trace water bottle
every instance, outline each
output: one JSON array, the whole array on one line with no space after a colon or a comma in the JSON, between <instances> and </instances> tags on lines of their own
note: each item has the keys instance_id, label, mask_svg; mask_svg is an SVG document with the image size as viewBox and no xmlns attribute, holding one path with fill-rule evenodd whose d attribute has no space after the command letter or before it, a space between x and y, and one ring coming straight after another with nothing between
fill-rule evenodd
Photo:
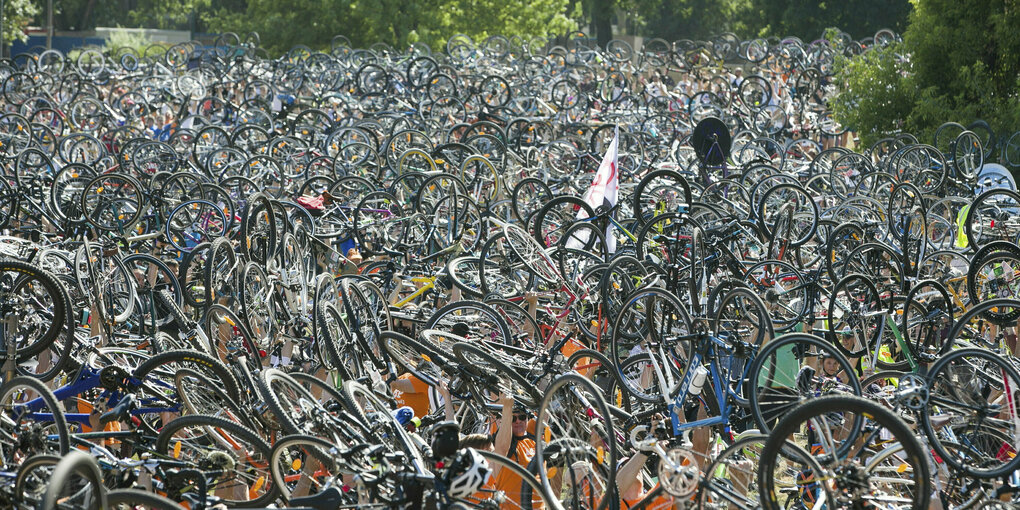
<instances>
[{"instance_id":1,"label":"water bottle","mask_svg":"<svg viewBox=\"0 0 1020 510\"><path fill-rule=\"evenodd\" d=\"M709 371L703 364L695 369L694 376L691 383L690 392L691 395L699 395L703 389L706 380L709 373Z\"/></svg>"}]
</instances>

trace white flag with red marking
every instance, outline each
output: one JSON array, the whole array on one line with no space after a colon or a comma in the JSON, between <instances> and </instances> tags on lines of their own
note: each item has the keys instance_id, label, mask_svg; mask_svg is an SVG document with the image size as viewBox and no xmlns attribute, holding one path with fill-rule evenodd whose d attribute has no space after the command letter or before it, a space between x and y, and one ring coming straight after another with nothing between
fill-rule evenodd
<instances>
[{"instance_id":1,"label":"white flag with red marking","mask_svg":"<svg viewBox=\"0 0 1020 510\"><path fill-rule=\"evenodd\" d=\"M617 126L614 131L614 137L601 161L590 188L583 198L586 203L594 210L604 205L610 208L616 205L619 193L618 152L619 135ZM606 227L607 250L611 253L615 252L616 239L612 235L611 224ZM582 219L587 216L583 208L578 214L577 218ZM568 240L568 245L573 244L574 239Z\"/></svg>"}]
</instances>

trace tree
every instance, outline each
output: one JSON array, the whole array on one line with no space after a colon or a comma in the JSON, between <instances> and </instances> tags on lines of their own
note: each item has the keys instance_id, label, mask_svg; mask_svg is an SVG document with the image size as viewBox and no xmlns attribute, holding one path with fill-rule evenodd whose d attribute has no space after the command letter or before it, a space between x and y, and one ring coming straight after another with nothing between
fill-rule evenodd
<instances>
[{"instance_id":1,"label":"tree","mask_svg":"<svg viewBox=\"0 0 1020 510\"><path fill-rule=\"evenodd\" d=\"M750 7L742 12L752 33L761 36L796 36L807 41L811 41L821 37L827 27L838 27L857 40L874 35L880 29L887 28L900 32L905 28L911 5L909 0L750 0Z\"/></svg>"},{"instance_id":2,"label":"tree","mask_svg":"<svg viewBox=\"0 0 1020 510\"><path fill-rule=\"evenodd\" d=\"M645 21L647 36L663 38L668 41L675 41L681 39L704 40L721 33L731 31L739 33L747 32L742 16L750 7L748 0L661 0L661 1L644 1L642 17Z\"/></svg>"},{"instance_id":3,"label":"tree","mask_svg":"<svg viewBox=\"0 0 1020 510\"><path fill-rule=\"evenodd\" d=\"M262 43L272 54L278 54L298 44L303 44L316 49L326 49L335 34L347 35L355 46L365 47L380 41L402 49L411 43L422 42L437 50L443 48L448 38L461 32L478 41L495 34L528 37L565 33L576 27L566 14L569 0L422 0L411 2L398 0L249 0L244 10L220 8L204 16L202 21L212 30L241 32L256 31L260 33Z\"/></svg>"},{"instance_id":4,"label":"tree","mask_svg":"<svg viewBox=\"0 0 1020 510\"><path fill-rule=\"evenodd\" d=\"M910 76L906 74L908 67L902 56L903 44L895 44L885 48L878 48L854 58L837 58L835 71L840 92L830 105L836 118L849 128L857 132L865 146L869 146L886 135L901 130L912 109L914 99L912 95L916 88Z\"/></svg>"},{"instance_id":5,"label":"tree","mask_svg":"<svg viewBox=\"0 0 1020 510\"><path fill-rule=\"evenodd\" d=\"M978 119L986 120L996 134L1006 134L1020 129L1020 36L1014 28L1020 23L1020 11L1015 0L913 0L913 8L902 44L869 52L851 59L837 58L837 80L842 92L837 96L832 105L838 120L860 132L866 145L879 137L901 130L915 134L923 141L930 142L935 129L943 123L951 121L967 125Z\"/></svg>"},{"instance_id":6,"label":"tree","mask_svg":"<svg viewBox=\"0 0 1020 510\"><path fill-rule=\"evenodd\" d=\"M3 15L2 37L4 45L9 45L16 40L26 41L28 36L24 33L24 29L39 11L39 7L34 4L31 0L5 0Z\"/></svg>"}]
</instances>

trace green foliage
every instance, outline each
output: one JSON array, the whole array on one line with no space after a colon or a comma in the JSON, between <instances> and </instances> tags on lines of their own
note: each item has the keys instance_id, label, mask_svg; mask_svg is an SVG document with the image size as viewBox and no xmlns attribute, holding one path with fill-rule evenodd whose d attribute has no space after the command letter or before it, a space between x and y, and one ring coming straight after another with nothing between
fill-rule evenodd
<instances>
[{"instance_id":1,"label":"green foliage","mask_svg":"<svg viewBox=\"0 0 1020 510\"><path fill-rule=\"evenodd\" d=\"M112 31L104 46L104 50L112 50L124 48L131 48L136 54L143 55L146 49L154 43L143 33L124 30Z\"/></svg>"},{"instance_id":2,"label":"green foliage","mask_svg":"<svg viewBox=\"0 0 1020 510\"><path fill-rule=\"evenodd\" d=\"M27 35L22 31L39 11L39 7L30 0L5 0L3 16L2 36L4 45L8 45L17 40L23 41L27 40Z\"/></svg>"},{"instance_id":3,"label":"green foliage","mask_svg":"<svg viewBox=\"0 0 1020 510\"><path fill-rule=\"evenodd\" d=\"M905 65L901 61L902 45L898 44L868 52L855 58L837 58L835 64L837 83L841 92L830 105L836 118L844 125L858 132L864 145L869 146L886 134L902 129L904 120L911 112L916 88L912 79L905 72Z\"/></svg>"},{"instance_id":4,"label":"green foliage","mask_svg":"<svg viewBox=\"0 0 1020 510\"><path fill-rule=\"evenodd\" d=\"M822 36L827 27L837 27L848 33L856 40L874 35L880 29L887 28L900 32L905 28L911 7L910 0L747 0L750 4L745 13L746 24L756 36L796 36L806 41L812 41Z\"/></svg>"},{"instance_id":5,"label":"green foliage","mask_svg":"<svg viewBox=\"0 0 1020 510\"><path fill-rule=\"evenodd\" d=\"M901 130L915 134L923 141L930 141L932 133L942 123L953 121L966 125L978 119L984 119L997 134L1007 134L1020 129L1020 39L1015 28L1020 22L1020 9L1013 0L913 0L914 8L902 45L870 52L851 59L837 58L837 79L843 90L832 105L838 120L860 131L865 145L879 136ZM896 54L909 55L909 61L897 62Z\"/></svg>"},{"instance_id":6,"label":"green foliage","mask_svg":"<svg viewBox=\"0 0 1020 510\"><path fill-rule=\"evenodd\" d=\"M565 33L576 26L565 14L569 0L425 0L410 2L403 0L293 0L286 2L275 0L249 0L243 11L222 7L202 15L202 21L212 30L245 33L251 31L259 32L264 46L273 54L278 54L298 44L302 44L317 49L327 49L333 36L339 34L347 35L355 46L365 47L381 41L401 49L414 42L422 42L440 50L451 35L463 33L478 41L494 34L525 37Z\"/></svg>"},{"instance_id":7,"label":"green foliage","mask_svg":"<svg viewBox=\"0 0 1020 510\"><path fill-rule=\"evenodd\" d=\"M747 33L749 30L743 18L750 7L750 0L664 0L660 1L646 1L646 11L642 16L646 21L648 37L660 37L668 41L683 39L706 39L714 35L724 32Z\"/></svg>"},{"instance_id":8,"label":"green foliage","mask_svg":"<svg viewBox=\"0 0 1020 510\"><path fill-rule=\"evenodd\" d=\"M128 16L131 26L135 26L162 29L188 29L189 20L192 13L204 10L210 7L210 0L186 0L178 1L156 0L137 0L135 8L131 9Z\"/></svg>"}]
</instances>

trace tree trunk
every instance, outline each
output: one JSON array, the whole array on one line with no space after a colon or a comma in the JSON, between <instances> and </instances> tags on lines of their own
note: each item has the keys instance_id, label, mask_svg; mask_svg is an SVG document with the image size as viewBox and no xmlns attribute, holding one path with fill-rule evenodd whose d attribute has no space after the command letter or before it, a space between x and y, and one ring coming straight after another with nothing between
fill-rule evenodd
<instances>
[{"instance_id":1,"label":"tree trunk","mask_svg":"<svg viewBox=\"0 0 1020 510\"><path fill-rule=\"evenodd\" d=\"M595 0L592 12L592 22L599 47L604 47L613 38L611 20L614 8L612 0Z\"/></svg>"}]
</instances>

